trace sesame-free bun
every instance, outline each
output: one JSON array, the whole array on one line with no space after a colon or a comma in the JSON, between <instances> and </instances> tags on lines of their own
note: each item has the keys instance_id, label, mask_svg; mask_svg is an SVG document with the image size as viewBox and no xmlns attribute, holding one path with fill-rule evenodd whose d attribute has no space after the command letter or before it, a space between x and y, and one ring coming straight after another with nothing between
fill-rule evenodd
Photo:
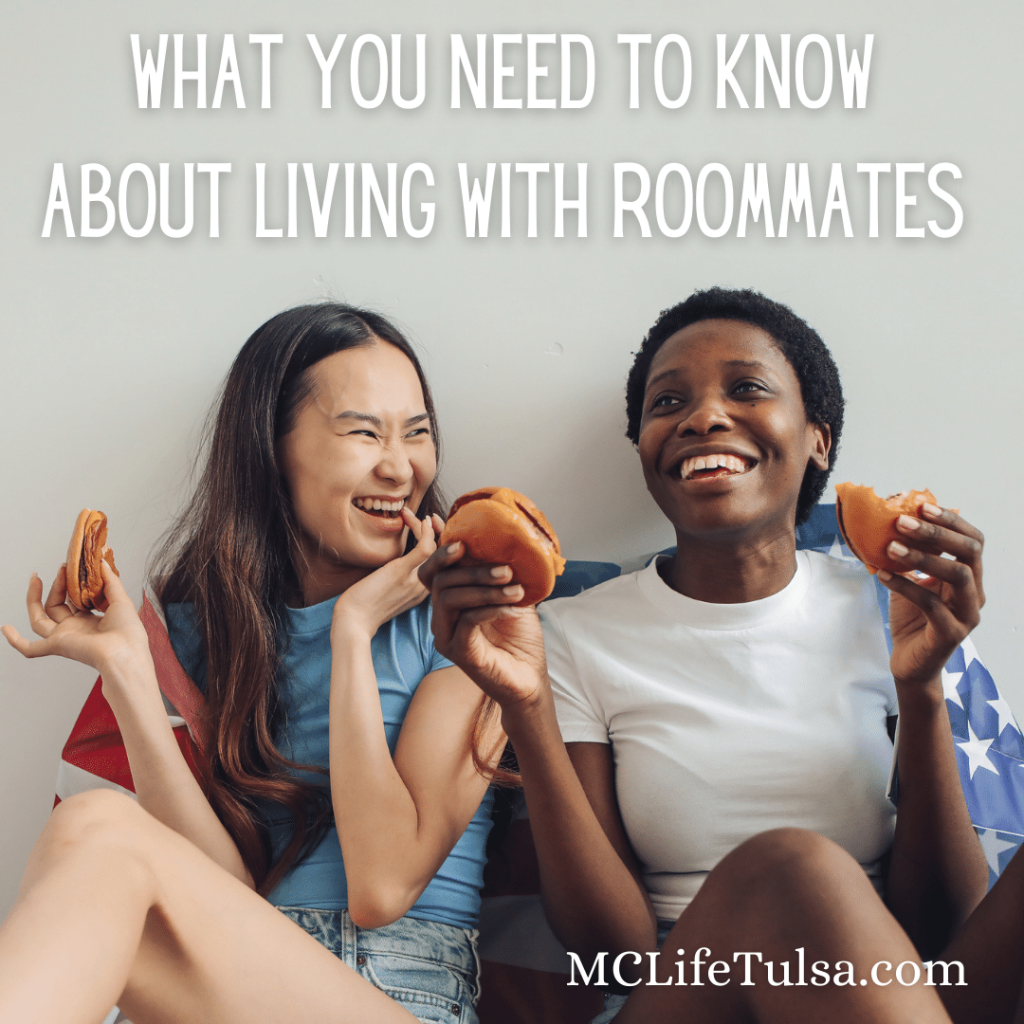
<instances>
[{"instance_id":1,"label":"sesame-free bun","mask_svg":"<svg viewBox=\"0 0 1024 1024\"><path fill-rule=\"evenodd\" d=\"M68 551L66 569L67 595L72 604L80 610L92 610L106 611L108 604L104 594L104 585L100 564L104 559L117 574L112 551L106 546L107 532L107 517L101 512L83 508L76 522Z\"/></svg>"},{"instance_id":2,"label":"sesame-free bun","mask_svg":"<svg viewBox=\"0 0 1024 1024\"><path fill-rule=\"evenodd\" d=\"M516 603L520 606L534 605L548 596L553 589L556 576L561 574L565 565L554 529L534 503L524 496L508 488L489 487L468 492L455 501L439 542L443 544L461 541L467 549L462 564L489 564L508 565L512 570L512 582L524 586L524 597Z\"/></svg>"},{"instance_id":3,"label":"sesame-free bun","mask_svg":"<svg viewBox=\"0 0 1024 1024\"><path fill-rule=\"evenodd\" d=\"M887 553L888 545L893 541L902 540L895 523L901 514L921 519L921 506L926 503L937 504L935 497L929 490L903 492L884 498L877 496L872 487L843 483L836 485L837 498L836 512L840 530L851 552L864 563L873 574L881 569L894 573L905 573L908 569L907 565L892 560Z\"/></svg>"}]
</instances>

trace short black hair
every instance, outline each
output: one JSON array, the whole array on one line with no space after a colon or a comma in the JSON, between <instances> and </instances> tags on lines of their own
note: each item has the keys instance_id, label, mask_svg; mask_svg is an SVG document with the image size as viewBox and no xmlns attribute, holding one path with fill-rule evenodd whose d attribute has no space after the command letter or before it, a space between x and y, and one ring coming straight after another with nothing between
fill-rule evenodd
<instances>
[{"instance_id":1,"label":"short black hair","mask_svg":"<svg viewBox=\"0 0 1024 1024\"><path fill-rule=\"evenodd\" d=\"M844 399L838 370L831 354L818 333L788 307L752 290L731 290L715 287L694 293L684 301L662 311L637 352L626 385L627 436L634 445L638 444L646 383L653 358L668 338L691 324L710 319L727 319L746 323L761 329L769 335L796 372L808 421L830 430L831 444L828 469L822 470L810 464L805 474L798 500L796 523L805 521L823 493L837 453L844 419Z\"/></svg>"}]
</instances>

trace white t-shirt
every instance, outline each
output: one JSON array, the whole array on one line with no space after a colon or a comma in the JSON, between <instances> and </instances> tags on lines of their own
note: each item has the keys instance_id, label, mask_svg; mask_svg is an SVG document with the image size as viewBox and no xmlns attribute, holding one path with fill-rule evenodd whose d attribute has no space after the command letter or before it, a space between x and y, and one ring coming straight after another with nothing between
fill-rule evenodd
<instances>
[{"instance_id":1,"label":"white t-shirt","mask_svg":"<svg viewBox=\"0 0 1024 1024\"><path fill-rule=\"evenodd\" d=\"M862 569L818 553L800 551L795 576L783 591L762 600L741 604L706 604L676 593L659 576L656 565L609 581L575 597L553 601L540 607L559 723L565 742L612 743L619 808L659 921L674 921L695 895L708 871L746 838L772 828L795 825L831 837L857 859L878 884L880 858L891 845L895 812L885 793L893 753L885 723L898 707L873 582Z\"/></svg>"}]
</instances>

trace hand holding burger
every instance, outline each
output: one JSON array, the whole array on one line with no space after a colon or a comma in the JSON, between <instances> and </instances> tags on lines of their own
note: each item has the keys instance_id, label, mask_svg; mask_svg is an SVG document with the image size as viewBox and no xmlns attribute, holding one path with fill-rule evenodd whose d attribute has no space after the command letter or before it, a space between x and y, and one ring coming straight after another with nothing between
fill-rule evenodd
<instances>
[{"instance_id":1,"label":"hand holding burger","mask_svg":"<svg viewBox=\"0 0 1024 1024\"><path fill-rule=\"evenodd\" d=\"M8 643L23 655L32 658L58 654L86 664L103 674L106 695L108 684L114 685L127 664L136 663L148 671L152 666L147 634L132 601L123 588L106 541L106 517L100 512L83 510L75 525L66 564L61 567L44 598L42 580L34 573L29 583L26 603L31 629L39 639L23 638L12 625L3 625L2 632ZM92 609L103 611L102 617L90 614Z\"/></svg>"},{"instance_id":2,"label":"hand holding burger","mask_svg":"<svg viewBox=\"0 0 1024 1024\"><path fill-rule=\"evenodd\" d=\"M522 585L524 597L516 603L521 606L536 605L551 593L556 577L564 571L565 559L561 557L559 542L552 526L535 504L523 495L508 488L488 487L466 493L455 501L439 541L443 545L459 541L465 545L466 555L460 560L463 565L486 564L508 565L512 571L512 583Z\"/></svg>"},{"instance_id":3,"label":"hand holding burger","mask_svg":"<svg viewBox=\"0 0 1024 1024\"><path fill-rule=\"evenodd\" d=\"M890 543L903 540L896 525L900 516L905 515L920 519L922 506L926 504L938 505L934 496L928 489L906 491L884 498L878 497L872 487L848 483L836 484L836 512L839 528L851 552L866 565L873 575L880 570L896 573L907 572L907 567L891 559L886 552Z\"/></svg>"},{"instance_id":4,"label":"hand holding burger","mask_svg":"<svg viewBox=\"0 0 1024 1024\"><path fill-rule=\"evenodd\" d=\"M898 687L911 683L931 685L941 694L940 671L954 651L979 620L985 598L982 583L982 555L984 539L980 531L952 509L938 507L930 491L908 491L886 498L877 497L872 488L845 484L837 485L837 518L848 547L893 594L888 611L893 645L890 666Z\"/></svg>"}]
</instances>

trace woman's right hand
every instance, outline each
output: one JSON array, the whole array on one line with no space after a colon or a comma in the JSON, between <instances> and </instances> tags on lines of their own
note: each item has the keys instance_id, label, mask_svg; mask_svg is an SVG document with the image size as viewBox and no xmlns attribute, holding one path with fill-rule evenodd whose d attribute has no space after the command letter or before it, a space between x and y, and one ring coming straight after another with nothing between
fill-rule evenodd
<instances>
[{"instance_id":1,"label":"woman's right hand","mask_svg":"<svg viewBox=\"0 0 1024 1024\"><path fill-rule=\"evenodd\" d=\"M515 602L523 598L522 586L511 583L512 571L508 566L461 566L456 564L465 553L463 543L457 542L438 549L419 569L420 580L432 591L433 627L437 649L466 672L503 709L535 703L546 687L546 669L542 628L535 607L516 607Z\"/></svg>"},{"instance_id":2,"label":"woman's right hand","mask_svg":"<svg viewBox=\"0 0 1024 1024\"><path fill-rule=\"evenodd\" d=\"M148 637L133 603L117 575L105 561L100 561L108 610L101 615L80 611L67 603L66 569L61 565L44 604L42 600L42 581L34 573L30 581L26 601L31 629L40 639L30 640L21 636L13 626L3 625L2 631L9 644L27 658L57 655L83 663L102 673L113 667L136 663L143 664L150 658Z\"/></svg>"}]
</instances>

